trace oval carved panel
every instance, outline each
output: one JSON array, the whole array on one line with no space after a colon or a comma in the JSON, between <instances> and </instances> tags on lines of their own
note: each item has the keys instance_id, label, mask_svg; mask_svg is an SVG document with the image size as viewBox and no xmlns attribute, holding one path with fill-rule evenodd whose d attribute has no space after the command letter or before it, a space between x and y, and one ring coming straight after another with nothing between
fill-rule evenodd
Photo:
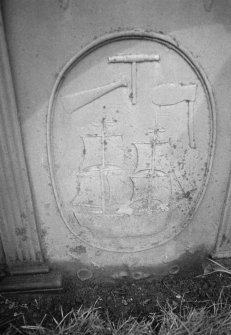
<instances>
[{"instance_id":1,"label":"oval carved panel","mask_svg":"<svg viewBox=\"0 0 231 335\"><path fill-rule=\"evenodd\" d=\"M50 100L47 123L47 145L52 184L56 201L63 220L72 233L85 242L95 247L118 252L130 252L144 250L161 244L176 236L191 220L205 192L211 166L215 137L215 126L212 95L207 82L202 72L187 53L161 35L137 32L129 32L109 35L95 42L76 55L64 68L58 78Z\"/></svg>"}]
</instances>

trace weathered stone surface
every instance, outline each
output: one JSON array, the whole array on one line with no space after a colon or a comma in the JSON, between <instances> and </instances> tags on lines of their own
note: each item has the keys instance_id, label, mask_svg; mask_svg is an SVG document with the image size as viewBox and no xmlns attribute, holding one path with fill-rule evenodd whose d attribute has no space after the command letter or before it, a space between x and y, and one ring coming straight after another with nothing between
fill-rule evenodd
<instances>
[{"instance_id":1,"label":"weathered stone surface","mask_svg":"<svg viewBox=\"0 0 231 335\"><path fill-rule=\"evenodd\" d=\"M95 271L105 270L110 266L112 278L125 275L139 277L154 274L150 269L162 264L171 272L176 260L186 254L192 255L196 250L212 251L215 246L218 227L223 216L218 249L229 250L229 243L221 243L223 235L229 238L229 206L222 217L231 161L230 118L231 46L231 34L230 25L231 5L226 1L159 0L155 1L106 1L102 0L68 1L21 1L9 0L3 2L4 21L11 62L30 183L34 202L34 207L44 255L52 264L59 263L75 273L77 279L79 270L86 269L94 276ZM134 33L134 38L121 39L122 31ZM153 37L147 40L140 37L141 31ZM102 143L105 149L104 167L102 163ZM59 85L54 89L48 113L49 100L55 83ZM100 212L96 213L95 203L100 203ZM109 179L113 179L113 187L109 188ZM215 109L213 105L213 95L216 102ZM211 156L214 150L213 165ZM217 134L215 143L215 124ZM108 33L112 38L107 40Z\"/></svg>"},{"instance_id":2,"label":"weathered stone surface","mask_svg":"<svg viewBox=\"0 0 231 335\"><path fill-rule=\"evenodd\" d=\"M200 70L186 53L162 36L148 33L126 32L107 36L87 47L69 62L59 76L50 101L47 122L49 166L55 198L64 223L76 237L94 247L109 251L130 252L145 250L164 243L179 234L191 219L202 198L207 184L214 144L214 113L211 93Z\"/></svg>"}]
</instances>

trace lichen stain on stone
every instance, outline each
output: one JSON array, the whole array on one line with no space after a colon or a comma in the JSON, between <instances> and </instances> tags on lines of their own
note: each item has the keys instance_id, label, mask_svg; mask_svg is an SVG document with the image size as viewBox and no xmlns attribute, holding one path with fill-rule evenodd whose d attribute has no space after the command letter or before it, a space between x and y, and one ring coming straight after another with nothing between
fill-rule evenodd
<instances>
[{"instance_id":1,"label":"lichen stain on stone","mask_svg":"<svg viewBox=\"0 0 231 335\"><path fill-rule=\"evenodd\" d=\"M42 254L40 251L37 251L36 254L36 260L41 261L43 259Z\"/></svg>"},{"instance_id":2,"label":"lichen stain on stone","mask_svg":"<svg viewBox=\"0 0 231 335\"><path fill-rule=\"evenodd\" d=\"M212 8L214 4L214 0L203 0L204 6L204 10L207 12L211 12Z\"/></svg>"},{"instance_id":3,"label":"lichen stain on stone","mask_svg":"<svg viewBox=\"0 0 231 335\"><path fill-rule=\"evenodd\" d=\"M22 212L20 216L21 216L22 219L26 219L27 217L25 213L26 212Z\"/></svg>"},{"instance_id":4,"label":"lichen stain on stone","mask_svg":"<svg viewBox=\"0 0 231 335\"><path fill-rule=\"evenodd\" d=\"M65 10L69 7L70 1L71 0L58 0L59 4L60 4L60 8L64 10Z\"/></svg>"},{"instance_id":5,"label":"lichen stain on stone","mask_svg":"<svg viewBox=\"0 0 231 335\"><path fill-rule=\"evenodd\" d=\"M79 255L82 254L86 253L86 247L85 247L81 245L75 247L74 248L70 248L70 250L73 254L73 252L79 254Z\"/></svg>"},{"instance_id":6,"label":"lichen stain on stone","mask_svg":"<svg viewBox=\"0 0 231 335\"><path fill-rule=\"evenodd\" d=\"M98 249L95 253L95 256L100 256L102 254L102 250Z\"/></svg>"},{"instance_id":7,"label":"lichen stain on stone","mask_svg":"<svg viewBox=\"0 0 231 335\"><path fill-rule=\"evenodd\" d=\"M47 209L51 208L50 207L50 203L46 203L48 204L44 204L44 208Z\"/></svg>"},{"instance_id":8,"label":"lichen stain on stone","mask_svg":"<svg viewBox=\"0 0 231 335\"><path fill-rule=\"evenodd\" d=\"M46 237L47 233L46 229L40 229L40 237L43 239ZM44 224L44 223L43 222L43 224Z\"/></svg>"},{"instance_id":9,"label":"lichen stain on stone","mask_svg":"<svg viewBox=\"0 0 231 335\"><path fill-rule=\"evenodd\" d=\"M191 194L190 191L187 191L184 195L185 198L191 200L192 200Z\"/></svg>"},{"instance_id":10,"label":"lichen stain on stone","mask_svg":"<svg viewBox=\"0 0 231 335\"><path fill-rule=\"evenodd\" d=\"M23 241L26 241L27 239L27 231L25 227L21 227L23 228L16 228L15 230L15 234L20 237L21 237Z\"/></svg>"},{"instance_id":11,"label":"lichen stain on stone","mask_svg":"<svg viewBox=\"0 0 231 335\"><path fill-rule=\"evenodd\" d=\"M223 234L222 236L221 245L224 243L230 244L231 241L230 240L226 234Z\"/></svg>"}]
</instances>

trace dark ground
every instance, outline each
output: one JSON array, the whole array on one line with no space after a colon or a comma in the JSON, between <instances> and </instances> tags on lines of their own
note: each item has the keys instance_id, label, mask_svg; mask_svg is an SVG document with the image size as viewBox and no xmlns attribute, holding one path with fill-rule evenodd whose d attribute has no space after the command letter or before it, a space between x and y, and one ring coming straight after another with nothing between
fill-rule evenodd
<instances>
[{"instance_id":1,"label":"dark ground","mask_svg":"<svg viewBox=\"0 0 231 335\"><path fill-rule=\"evenodd\" d=\"M125 280L118 282L115 284L83 283L81 286L71 287L69 283L64 281L64 290L58 293L30 294L2 294L0 297L0 334L11 324L18 326L23 324L32 325L38 325L42 323L44 327L49 327L54 321L53 316L58 321L73 308L77 309L81 307L85 308L95 305L104 318L110 317L113 322L133 316L139 319L146 318L151 314L160 314L161 306L165 306L167 302L172 306L175 312L181 313L186 308L193 307L197 308L211 306L219 300L220 295L223 295L228 302L231 303L231 275L219 272L198 277L193 272L183 275L169 275L159 280L149 279L137 281Z\"/></svg>"}]
</instances>

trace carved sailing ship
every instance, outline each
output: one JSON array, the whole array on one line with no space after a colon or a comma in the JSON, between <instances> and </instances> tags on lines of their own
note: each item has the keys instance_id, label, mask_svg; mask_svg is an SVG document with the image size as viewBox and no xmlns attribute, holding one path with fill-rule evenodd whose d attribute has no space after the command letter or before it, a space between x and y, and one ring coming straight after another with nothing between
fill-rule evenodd
<instances>
[{"instance_id":1,"label":"carved sailing ship","mask_svg":"<svg viewBox=\"0 0 231 335\"><path fill-rule=\"evenodd\" d=\"M124 178L126 178L126 174L123 170L124 159L123 140L122 135L118 134L110 133L109 129L113 122L109 122L103 119L101 125L101 132L98 134L88 134L83 137L82 138L84 146L83 154L84 158L78 174L77 175L77 193L72 201L72 205L77 207L78 212L84 213L105 214L113 214L121 203L123 203L121 194L124 187Z\"/></svg>"},{"instance_id":2,"label":"carved sailing ship","mask_svg":"<svg viewBox=\"0 0 231 335\"><path fill-rule=\"evenodd\" d=\"M169 210L170 202L170 198L172 194L172 189L171 178L169 174L161 170L156 168L156 157L155 153L157 145L161 145L158 141L157 135L154 134L150 141L146 143L140 142L133 143L136 149L137 153L137 164L135 172L131 178L134 184L134 191L133 198L131 206L136 211L143 213L143 212L152 213L158 211L164 212Z\"/></svg>"}]
</instances>

